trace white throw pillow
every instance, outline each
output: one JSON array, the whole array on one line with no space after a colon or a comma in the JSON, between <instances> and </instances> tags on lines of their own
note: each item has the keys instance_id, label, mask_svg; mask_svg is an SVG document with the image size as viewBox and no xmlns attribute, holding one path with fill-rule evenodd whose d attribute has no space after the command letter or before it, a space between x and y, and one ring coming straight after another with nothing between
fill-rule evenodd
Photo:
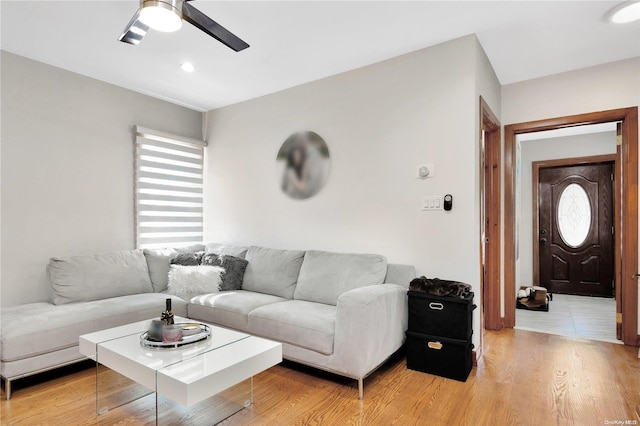
<instances>
[{"instance_id":1,"label":"white throw pillow","mask_svg":"<svg viewBox=\"0 0 640 426\"><path fill-rule=\"evenodd\" d=\"M205 294L218 292L220 287L222 274L225 270L221 267L204 265L196 266L171 265L168 277L168 289L167 293L175 295L188 294Z\"/></svg>"}]
</instances>

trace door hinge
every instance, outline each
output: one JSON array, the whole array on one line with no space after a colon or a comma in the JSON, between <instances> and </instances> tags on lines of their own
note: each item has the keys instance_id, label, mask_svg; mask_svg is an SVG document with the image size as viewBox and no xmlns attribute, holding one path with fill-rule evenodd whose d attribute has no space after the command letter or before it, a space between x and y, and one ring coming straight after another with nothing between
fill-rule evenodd
<instances>
[{"instance_id":1,"label":"door hinge","mask_svg":"<svg viewBox=\"0 0 640 426\"><path fill-rule=\"evenodd\" d=\"M622 135L617 135L616 138L616 144L619 146L623 145L622 144Z\"/></svg>"},{"instance_id":2,"label":"door hinge","mask_svg":"<svg viewBox=\"0 0 640 426\"><path fill-rule=\"evenodd\" d=\"M613 183L614 180L614 175L615 174L611 173L610 178Z\"/></svg>"},{"instance_id":3,"label":"door hinge","mask_svg":"<svg viewBox=\"0 0 640 426\"><path fill-rule=\"evenodd\" d=\"M615 235L615 228L613 225L611 228L611 234L614 235Z\"/></svg>"},{"instance_id":4,"label":"door hinge","mask_svg":"<svg viewBox=\"0 0 640 426\"><path fill-rule=\"evenodd\" d=\"M618 324L622 324L623 320L622 317L622 313L616 313L616 323Z\"/></svg>"}]
</instances>

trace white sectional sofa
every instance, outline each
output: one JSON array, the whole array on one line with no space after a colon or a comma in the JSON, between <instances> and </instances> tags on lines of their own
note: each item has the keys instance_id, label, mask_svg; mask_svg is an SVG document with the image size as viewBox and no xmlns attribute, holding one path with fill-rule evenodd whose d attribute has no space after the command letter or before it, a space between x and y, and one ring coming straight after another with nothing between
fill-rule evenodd
<instances>
[{"instance_id":1,"label":"white sectional sofa","mask_svg":"<svg viewBox=\"0 0 640 426\"><path fill-rule=\"evenodd\" d=\"M416 272L412 266L388 264L383 255L345 254L314 251L279 250L260 247L239 247L209 244L206 251L244 258L248 261L241 290L193 296L189 301L165 293L169 262L173 253L135 250L89 256L51 259L49 267L53 303L36 303L2 308L0 328L0 374L4 379L7 398L11 395L11 380L83 360L77 348L79 335L144 319L158 317L164 306L164 298L173 297L173 313L283 342L284 358L358 380L360 398L363 394L363 379L403 345L407 324L406 291ZM202 250L202 246L188 249Z\"/></svg>"}]
</instances>

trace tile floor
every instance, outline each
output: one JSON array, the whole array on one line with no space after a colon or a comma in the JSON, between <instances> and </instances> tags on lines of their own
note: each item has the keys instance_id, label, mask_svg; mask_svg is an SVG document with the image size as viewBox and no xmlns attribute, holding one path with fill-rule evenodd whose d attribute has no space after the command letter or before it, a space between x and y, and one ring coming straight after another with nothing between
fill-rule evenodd
<instances>
[{"instance_id":1,"label":"tile floor","mask_svg":"<svg viewBox=\"0 0 640 426\"><path fill-rule=\"evenodd\" d=\"M611 298L590 297L558 294L554 294L550 306L549 312L541 312L516 309L516 329L534 331L571 337L575 337L614 343L622 343L615 337L615 300Z\"/></svg>"}]
</instances>

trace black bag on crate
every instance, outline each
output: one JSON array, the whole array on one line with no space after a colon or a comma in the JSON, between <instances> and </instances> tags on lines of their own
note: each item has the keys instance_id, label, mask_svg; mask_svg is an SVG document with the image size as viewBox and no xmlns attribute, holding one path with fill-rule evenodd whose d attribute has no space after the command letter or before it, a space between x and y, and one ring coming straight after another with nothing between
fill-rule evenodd
<instances>
[{"instance_id":1,"label":"black bag on crate","mask_svg":"<svg viewBox=\"0 0 640 426\"><path fill-rule=\"evenodd\" d=\"M459 297L461 299L466 299L471 292L471 287L470 285L455 281L443 280L436 278L430 279L424 276L413 279L410 283L409 291L418 292L439 296Z\"/></svg>"}]
</instances>

